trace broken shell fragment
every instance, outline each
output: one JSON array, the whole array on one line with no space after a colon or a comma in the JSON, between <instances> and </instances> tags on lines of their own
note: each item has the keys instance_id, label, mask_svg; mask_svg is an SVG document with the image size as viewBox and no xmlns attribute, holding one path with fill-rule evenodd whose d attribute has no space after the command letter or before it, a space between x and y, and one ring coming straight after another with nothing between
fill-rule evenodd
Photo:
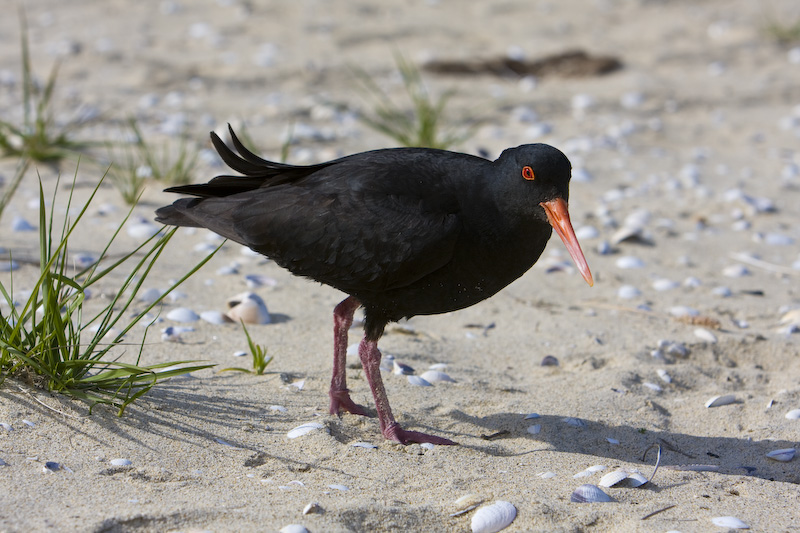
<instances>
[{"instance_id":1,"label":"broken shell fragment","mask_svg":"<svg viewBox=\"0 0 800 533\"><path fill-rule=\"evenodd\" d=\"M477 494L469 493L460 497L453 502L453 506L454 512L448 515L452 517L461 515L474 509L486 500L486 498Z\"/></svg>"},{"instance_id":2,"label":"broken shell fragment","mask_svg":"<svg viewBox=\"0 0 800 533\"><path fill-rule=\"evenodd\" d=\"M318 514L322 512L321 506L318 503L312 502L305 506L302 512L303 515L313 514Z\"/></svg>"},{"instance_id":3,"label":"broken shell fragment","mask_svg":"<svg viewBox=\"0 0 800 533\"><path fill-rule=\"evenodd\" d=\"M623 486L633 488L639 487L648 482L648 479L638 471L625 469L623 468L611 472L603 476L597 484L601 487Z\"/></svg>"},{"instance_id":4,"label":"broken shell fragment","mask_svg":"<svg viewBox=\"0 0 800 533\"><path fill-rule=\"evenodd\" d=\"M509 502L499 500L492 504L479 508L473 516L471 523L471 528L473 533L496 533L508 527L515 520L517 511L514 505Z\"/></svg>"},{"instance_id":5,"label":"broken shell fragment","mask_svg":"<svg viewBox=\"0 0 800 533\"><path fill-rule=\"evenodd\" d=\"M731 529L749 529L749 525L737 518L732 516L725 516L723 517L716 517L711 519L712 523L717 526L726 528Z\"/></svg>"},{"instance_id":6,"label":"broken shell fragment","mask_svg":"<svg viewBox=\"0 0 800 533\"><path fill-rule=\"evenodd\" d=\"M312 431L324 428L323 424L314 422L303 424L291 430L287 434L287 438L293 439L304 435Z\"/></svg>"},{"instance_id":7,"label":"broken shell fragment","mask_svg":"<svg viewBox=\"0 0 800 533\"><path fill-rule=\"evenodd\" d=\"M226 315L235 322L243 322L247 324L267 324L271 322L271 318L263 299L256 294L251 292L245 292L231 298L227 302L229 309Z\"/></svg>"},{"instance_id":8,"label":"broken shell fragment","mask_svg":"<svg viewBox=\"0 0 800 533\"><path fill-rule=\"evenodd\" d=\"M571 502L582 503L596 503L609 502L613 501L611 497L600 489L598 486L590 484L585 484L578 487L572 494L570 500Z\"/></svg>"},{"instance_id":9,"label":"broken shell fragment","mask_svg":"<svg viewBox=\"0 0 800 533\"><path fill-rule=\"evenodd\" d=\"M734 403L736 400L735 396L731 394L727 395L715 396L708 400L705 404L705 408L717 407L726 405Z\"/></svg>"},{"instance_id":10,"label":"broken shell fragment","mask_svg":"<svg viewBox=\"0 0 800 533\"><path fill-rule=\"evenodd\" d=\"M771 451L766 454L766 457L773 460L783 462L787 462L792 460L796 452L796 448L788 448L786 449L780 449Z\"/></svg>"}]
</instances>

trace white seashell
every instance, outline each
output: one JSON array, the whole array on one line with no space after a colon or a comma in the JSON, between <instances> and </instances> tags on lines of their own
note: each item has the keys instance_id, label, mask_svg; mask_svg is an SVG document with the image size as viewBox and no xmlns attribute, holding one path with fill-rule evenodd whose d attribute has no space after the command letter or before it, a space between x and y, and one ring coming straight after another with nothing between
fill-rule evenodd
<instances>
[{"instance_id":1,"label":"white seashell","mask_svg":"<svg viewBox=\"0 0 800 533\"><path fill-rule=\"evenodd\" d=\"M549 472L544 472L537 474L537 476L543 479L548 479L556 477L556 474L552 472L548 471Z\"/></svg>"},{"instance_id":2,"label":"white seashell","mask_svg":"<svg viewBox=\"0 0 800 533\"><path fill-rule=\"evenodd\" d=\"M662 392L663 388L659 385L655 383L649 382L643 382L642 385L656 392Z\"/></svg>"},{"instance_id":3,"label":"white seashell","mask_svg":"<svg viewBox=\"0 0 800 533\"><path fill-rule=\"evenodd\" d=\"M161 231L162 227L146 221L139 221L131 224L127 226L126 231L129 236L135 239L148 239L154 235Z\"/></svg>"},{"instance_id":4,"label":"white seashell","mask_svg":"<svg viewBox=\"0 0 800 533\"><path fill-rule=\"evenodd\" d=\"M660 379L666 383L671 383L672 379L670 375L663 369L657 369L656 372Z\"/></svg>"},{"instance_id":5,"label":"white seashell","mask_svg":"<svg viewBox=\"0 0 800 533\"><path fill-rule=\"evenodd\" d=\"M279 533L309 533L309 530L305 527L299 524L292 524L285 526L279 530Z\"/></svg>"},{"instance_id":6,"label":"white seashell","mask_svg":"<svg viewBox=\"0 0 800 533\"><path fill-rule=\"evenodd\" d=\"M162 330L161 340L165 342L182 342L181 333L178 328L170 326Z\"/></svg>"},{"instance_id":7,"label":"white seashell","mask_svg":"<svg viewBox=\"0 0 800 533\"><path fill-rule=\"evenodd\" d=\"M329 484L328 487L335 490L343 491L349 491L349 487L339 484Z\"/></svg>"},{"instance_id":8,"label":"white seashell","mask_svg":"<svg viewBox=\"0 0 800 533\"><path fill-rule=\"evenodd\" d=\"M527 420L531 419L540 418L540 415L537 413L529 413L524 416L524 419Z\"/></svg>"},{"instance_id":9,"label":"white seashell","mask_svg":"<svg viewBox=\"0 0 800 533\"><path fill-rule=\"evenodd\" d=\"M419 376L430 383L446 382L453 383L456 381L449 376L449 375L443 372L435 370L429 370L425 372Z\"/></svg>"},{"instance_id":10,"label":"white seashell","mask_svg":"<svg viewBox=\"0 0 800 533\"><path fill-rule=\"evenodd\" d=\"M251 292L246 292L230 298L227 302L229 309L226 315L235 322L243 322L247 324L267 324L271 322L271 318L264 302L259 296Z\"/></svg>"},{"instance_id":11,"label":"white seashell","mask_svg":"<svg viewBox=\"0 0 800 533\"><path fill-rule=\"evenodd\" d=\"M780 449L771 451L766 454L766 457L778 461L783 462L787 462L792 460L796 452L796 448L788 448L786 449Z\"/></svg>"},{"instance_id":12,"label":"white seashell","mask_svg":"<svg viewBox=\"0 0 800 533\"><path fill-rule=\"evenodd\" d=\"M644 261L636 257L632 256L623 256L618 259L615 263L618 268L625 269L634 269L643 268L645 265Z\"/></svg>"},{"instance_id":13,"label":"white seashell","mask_svg":"<svg viewBox=\"0 0 800 533\"><path fill-rule=\"evenodd\" d=\"M800 409L795 409L786 413L785 415L785 419L796 420L800 419Z\"/></svg>"},{"instance_id":14,"label":"white seashell","mask_svg":"<svg viewBox=\"0 0 800 533\"><path fill-rule=\"evenodd\" d=\"M15 261L0 260L0 272L8 272L16 270L19 268L19 264Z\"/></svg>"},{"instance_id":15,"label":"white seashell","mask_svg":"<svg viewBox=\"0 0 800 533\"><path fill-rule=\"evenodd\" d=\"M204 321L209 323L218 325L227 324L231 323L232 321L228 316L218 311L212 310L200 312L200 318Z\"/></svg>"},{"instance_id":16,"label":"white seashell","mask_svg":"<svg viewBox=\"0 0 800 533\"><path fill-rule=\"evenodd\" d=\"M453 502L453 508L456 510L448 516L452 517L461 515L475 508L485 501L485 497L475 494L470 493L460 497Z\"/></svg>"},{"instance_id":17,"label":"white seashell","mask_svg":"<svg viewBox=\"0 0 800 533\"><path fill-rule=\"evenodd\" d=\"M6 462L2 459L0 459L0 466L8 466L8 463Z\"/></svg>"},{"instance_id":18,"label":"white seashell","mask_svg":"<svg viewBox=\"0 0 800 533\"><path fill-rule=\"evenodd\" d=\"M286 407L279 405L273 405L268 408L272 411L284 413L289 411Z\"/></svg>"},{"instance_id":19,"label":"white seashell","mask_svg":"<svg viewBox=\"0 0 800 533\"><path fill-rule=\"evenodd\" d=\"M566 417L561 420L571 426L580 428L587 427L587 423L581 419L573 417Z\"/></svg>"},{"instance_id":20,"label":"white seashell","mask_svg":"<svg viewBox=\"0 0 800 533\"><path fill-rule=\"evenodd\" d=\"M723 286L719 286L714 288L711 292L716 296L722 297L725 298L732 296L732 291L727 287Z\"/></svg>"},{"instance_id":21,"label":"white seashell","mask_svg":"<svg viewBox=\"0 0 800 533\"><path fill-rule=\"evenodd\" d=\"M527 432L531 434L539 434L541 430L541 426L540 424L537 424L530 426L527 428Z\"/></svg>"},{"instance_id":22,"label":"white seashell","mask_svg":"<svg viewBox=\"0 0 800 533\"><path fill-rule=\"evenodd\" d=\"M239 273L238 265L228 265L218 268L215 274L220 275L234 275Z\"/></svg>"},{"instance_id":23,"label":"white seashell","mask_svg":"<svg viewBox=\"0 0 800 533\"><path fill-rule=\"evenodd\" d=\"M496 533L508 527L516 518L517 510L510 502L499 500L492 504L479 508L472 517L471 526L472 533Z\"/></svg>"},{"instance_id":24,"label":"white seashell","mask_svg":"<svg viewBox=\"0 0 800 533\"><path fill-rule=\"evenodd\" d=\"M429 370L435 370L442 371L446 369L448 365L445 363L438 363L428 366Z\"/></svg>"},{"instance_id":25,"label":"white seashell","mask_svg":"<svg viewBox=\"0 0 800 533\"><path fill-rule=\"evenodd\" d=\"M119 458L117 459L113 459L109 461L111 465L116 466L128 466L132 465L132 462L127 459Z\"/></svg>"},{"instance_id":26,"label":"white seashell","mask_svg":"<svg viewBox=\"0 0 800 533\"><path fill-rule=\"evenodd\" d=\"M423 378L419 376L412 375L408 375L407 378L409 383L415 386L421 386L425 387L432 386L432 384Z\"/></svg>"},{"instance_id":27,"label":"white seashell","mask_svg":"<svg viewBox=\"0 0 800 533\"><path fill-rule=\"evenodd\" d=\"M398 362L393 357L392 362L392 372L397 375L410 375L414 373L414 369L410 366L403 363Z\"/></svg>"},{"instance_id":28,"label":"white seashell","mask_svg":"<svg viewBox=\"0 0 800 533\"><path fill-rule=\"evenodd\" d=\"M665 278L656 279L652 284L653 289L661 292L675 289L681 286L679 283Z\"/></svg>"},{"instance_id":29,"label":"white seashell","mask_svg":"<svg viewBox=\"0 0 800 533\"><path fill-rule=\"evenodd\" d=\"M597 238L599 235L599 231L593 226L581 226L575 230L576 237L581 241L586 240Z\"/></svg>"},{"instance_id":30,"label":"white seashell","mask_svg":"<svg viewBox=\"0 0 800 533\"><path fill-rule=\"evenodd\" d=\"M690 288L695 288L701 286L703 283L700 279L693 276L691 276L686 278L683 282L683 286Z\"/></svg>"},{"instance_id":31,"label":"white seashell","mask_svg":"<svg viewBox=\"0 0 800 533\"><path fill-rule=\"evenodd\" d=\"M287 434L287 438L293 439L304 435L310 432L324 428L323 424L314 422L303 424L291 430Z\"/></svg>"},{"instance_id":32,"label":"white seashell","mask_svg":"<svg viewBox=\"0 0 800 533\"><path fill-rule=\"evenodd\" d=\"M633 299L642 295L641 291L637 288L631 285L623 285L617 290L617 294L618 298L625 299Z\"/></svg>"},{"instance_id":33,"label":"white seashell","mask_svg":"<svg viewBox=\"0 0 800 533\"><path fill-rule=\"evenodd\" d=\"M167 313L166 318L175 322L188 323L198 321L200 318L200 316L192 310L184 307L180 307L174 309Z\"/></svg>"},{"instance_id":34,"label":"white seashell","mask_svg":"<svg viewBox=\"0 0 800 533\"><path fill-rule=\"evenodd\" d=\"M620 441L614 438L607 437L606 439L609 443L613 445L617 445L620 444Z\"/></svg>"},{"instance_id":35,"label":"white seashell","mask_svg":"<svg viewBox=\"0 0 800 533\"><path fill-rule=\"evenodd\" d=\"M352 447L356 447L368 449L376 449L379 447L376 445L371 443L365 442L356 442L351 445Z\"/></svg>"},{"instance_id":36,"label":"white seashell","mask_svg":"<svg viewBox=\"0 0 800 533\"><path fill-rule=\"evenodd\" d=\"M749 529L749 525L737 518L732 516L725 516L723 517L716 517L711 519L712 523L717 526L726 528L731 529Z\"/></svg>"},{"instance_id":37,"label":"white seashell","mask_svg":"<svg viewBox=\"0 0 800 533\"><path fill-rule=\"evenodd\" d=\"M599 486L608 488L616 485L628 477L628 472L624 470L619 469L608 473L603 476L598 483Z\"/></svg>"},{"instance_id":38,"label":"white seashell","mask_svg":"<svg viewBox=\"0 0 800 533\"><path fill-rule=\"evenodd\" d=\"M669 314L675 317L690 316L699 316L699 311L687 306L673 306L668 309Z\"/></svg>"},{"instance_id":39,"label":"white seashell","mask_svg":"<svg viewBox=\"0 0 800 533\"><path fill-rule=\"evenodd\" d=\"M585 168L579 167L572 169L572 181L576 183L585 183L593 181L593 175L588 171Z\"/></svg>"},{"instance_id":40,"label":"white seashell","mask_svg":"<svg viewBox=\"0 0 800 533\"><path fill-rule=\"evenodd\" d=\"M15 216L13 220L11 225L12 231L17 232L26 232L35 231L36 227L32 225L25 219L19 216Z\"/></svg>"},{"instance_id":41,"label":"white seashell","mask_svg":"<svg viewBox=\"0 0 800 533\"><path fill-rule=\"evenodd\" d=\"M712 344L717 343L717 337L710 331L704 328L696 328L693 333L698 338L702 340Z\"/></svg>"},{"instance_id":42,"label":"white seashell","mask_svg":"<svg viewBox=\"0 0 800 533\"><path fill-rule=\"evenodd\" d=\"M312 514L312 513L316 514L322 512L322 509L320 505L314 502L311 502L305 506L302 512L303 515Z\"/></svg>"},{"instance_id":43,"label":"white seashell","mask_svg":"<svg viewBox=\"0 0 800 533\"><path fill-rule=\"evenodd\" d=\"M735 396L731 394L727 395L715 396L711 398L705 403L705 407L708 408L722 406L734 403L736 400Z\"/></svg>"},{"instance_id":44,"label":"white seashell","mask_svg":"<svg viewBox=\"0 0 800 533\"><path fill-rule=\"evenodd\" d=\"M432 443L421 443L419 447L426 450L430 450L434 449L435 445Z\"/></svg>"},{"instance_id":45,"label":"white seashell","mask_svg":"<svg viewBox=\"0 0 800 533\"><path fill-rule=\"evenodd\" d=\"M156 288L149 288L138 295L138 300L145 303L152 303L154 302L163 295L164 291L160 289Z\"/></svg>"},{"instance_id":46,"label":"white seashell","mask_svg":"<svg viewBox=\"0 0 800 533\"><path fill-rule=\"evenodd\" d=\"M23 419L22 422L28 426L32 428L36 426L37 425L33 422L26 419Z\"/></svg>"},{"instance_id":47,"label":"white seashell","mask_svg":"<svg viewBox=\"0 0 800 533\"><path fill-rule=\"evenodd\" d=\"M277 281L273 278L264 275L256 274L245 275L245 281L248 287L252 289L257 288L262 286L266 286L273 287L277 285Z\"/></svg>"},{"instance_id":48,"label":"white seashell","mask_svg":"<svg viewBox=\"0 0 800 533\"><path fill-rule=\"evenodd\" d=\"M578 487L572 494L570 500L571 502L582 503L596 503L609 502L613 501L611 497L600 489L598 486L590 484L585 484Z\"/></svg>"},{"instance_id":49,"label":"white seashell","mask_svg":"<svg viewBox=\"0 0 800 533\"><path fill-rule=\"evenodd\" d=\"M13 427L9 424L4 422L0 422L0 427L1 427L7 431L13 431Z\"/></svg>"},{"instance_id":50,"label":"white seashell","mask_svg":"<svg viewBox=\"0 0 800 533\"><path fill-rule=\"evenodd\" d=\"M594 473L602 471L608 468L604 465L594 465L587 468L586 471L590 473Z\"/></svg>"},{"instance_id":51,"label":"white seashell","mask_svg":"<svg viewBox=\"0 0 800 533\"><path fill-rule=\"evenodd\" d=\"M723 269L722 274L727 277L736 278L745 276L750 275L750 271L745 266L740 264L736 264L727 267Z\"/></svg>"}]
</instances>

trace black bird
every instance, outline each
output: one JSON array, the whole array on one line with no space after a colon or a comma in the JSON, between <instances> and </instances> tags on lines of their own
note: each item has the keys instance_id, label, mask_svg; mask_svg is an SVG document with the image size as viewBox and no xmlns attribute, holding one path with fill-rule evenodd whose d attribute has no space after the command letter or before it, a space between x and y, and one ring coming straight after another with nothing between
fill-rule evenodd
<instances>
[{"instance_id":1,"label":"black bird","mask_svg":"<svg viewBox=\"0 0 800 533\"><path fill-rule=\"evenodd\" d=\"M379 370L381 354L376 345L387 323L416 315L437 314L465 308L488 298L525 273L539 259L554 227L588 284L594 282L571 225L567 207L571 165L565 154L547 144L531 144L505 150L495 162L463 153L423 148L399 148L370 151L311 166L296 166L263 160L245 148L229 126L237 156L213 131L210 138L225 163L244 176L218 176L206 184L171 187L165 191L192 195L157 210L157 221L170 225L203 227L265 255L293 273L333 287L349 295L334 310L334 358L330 397L330 414L349 413L370 416L366 409L351 400L346 384L345 363L348 331L358 306L365 308L365 335L359 347L360 360L370 386L384 438L403 443L455 444L447 439L401 428L393 417Z\"/></svg>"}]
</instances>

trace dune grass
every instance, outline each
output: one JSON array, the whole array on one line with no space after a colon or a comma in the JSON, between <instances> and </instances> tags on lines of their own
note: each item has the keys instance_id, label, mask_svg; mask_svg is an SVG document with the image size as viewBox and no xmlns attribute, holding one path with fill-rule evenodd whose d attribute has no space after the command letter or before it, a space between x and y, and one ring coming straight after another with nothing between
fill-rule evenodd
<instances>
[{"instance_id":1,"label":"dune grass","mask_svg":"<svg viewBox=\"0 0 800 533\"><path fill-rule=\"evenodd\" d=\"M213 253L194 266L155 301L137 310L137 294L177 229L154 235L133 250L113 260L108 253L128 217L121 222L96 260L89 266L79 270L70 266L69 241L87 211L103 180L101 178L86 202L71 221L67 217L61 225L55 223L52 208L48 215L41 181L39 189L39 237L40 269L38 278L26 301L18 305L14 299L13 275L8 286L0 282L0 294L5 304L0 310L0 385L8 376L20 379L48 390L87 401L93 406L99 403L115 406L120 417L127 406L147 392L160 380L214 366L185 360L149 365L140 364L148 329L139 343L127 344L124 339L134 326L143 322L168 294L207 262ZM99 311L93 312L87 302L92 287L112 273L119 274L124 271L125 277L102 303ZM135 351L134 363L127 363L120 360L129 347ZM74 177L67 204L68 213L73 205ZM55 206L59 186L57 182L52 202Z\"/></svg>"}]
</instances>

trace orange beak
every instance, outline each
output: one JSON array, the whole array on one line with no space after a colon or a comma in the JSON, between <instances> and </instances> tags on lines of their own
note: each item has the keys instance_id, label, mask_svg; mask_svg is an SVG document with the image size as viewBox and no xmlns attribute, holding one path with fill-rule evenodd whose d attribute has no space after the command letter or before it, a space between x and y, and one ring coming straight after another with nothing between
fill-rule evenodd
<instances>
[{"instance_id":1,"label":"orange beak","mask_svg":"<svg viewBox=\"0 0 800 533\"><path fill-rule=\"evenodd\" d=\"M561 197L556 199L546 202L540 204L545 210L550 223L563 242L576 265L583 277L590 286L593 286L593 279L589 267L573 229L568 211L567 204Z\"/></svg>"}]
</instances>

